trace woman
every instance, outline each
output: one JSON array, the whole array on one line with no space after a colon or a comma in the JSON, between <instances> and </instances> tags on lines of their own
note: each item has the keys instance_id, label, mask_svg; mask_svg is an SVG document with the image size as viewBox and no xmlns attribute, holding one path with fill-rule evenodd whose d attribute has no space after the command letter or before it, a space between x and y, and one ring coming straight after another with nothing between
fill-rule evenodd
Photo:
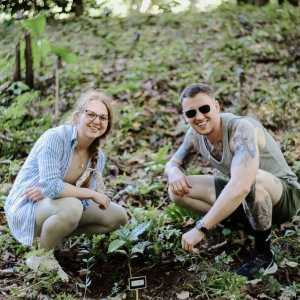
<instances>
[{"instance_id":1,"label":"woman","mask_svg":"<svg viewBox=\"0 0 300 300\"><path fill-rule=\"evenodd\" d=\"M26 245L32 245L33 237L40 237L40 243L39 247L47 252L53 249L63 237L72 235L89 234L101 234L113 231L126 224L127 218L126 211L120 206L112 202L104 193L104 186L101 174L106 159L100 148L100 143L111 131L113 119L113 113L109 99L106 95L96 90L91 90L82 95L75 104L72 115L68 121L69 125L63 125L46 131L38 140L34 146L20 171L5 204L5 210L10 230L17 240ZM36 270L40 269L52 270L56 269L59 275L63 281L68 281L68 276L62 269L53 255L47 256L42 254L38 256L31 256L26 262L29 268Z\"/></svg>"}]
</instances>

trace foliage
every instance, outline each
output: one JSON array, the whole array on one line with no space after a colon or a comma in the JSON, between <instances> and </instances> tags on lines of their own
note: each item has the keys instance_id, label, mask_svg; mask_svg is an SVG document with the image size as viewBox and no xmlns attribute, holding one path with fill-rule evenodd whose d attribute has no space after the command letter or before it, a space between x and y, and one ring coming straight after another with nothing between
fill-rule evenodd
<instances>
[{"instance_id":1,"label":"foliage","mask_svg":"<svg viewBox=\"0 0 300 300\"><path fill-rule=\"evenodd\" d=\"M26 29L30 28L35 36L32 42L35 69L39 72L37 90L31 90L22 82L17 82L2 92L0 103L0 169L1 183L12 183L36 139L46 130L63 122L74 102L83 91L90 87L100 87L113 95L116 119L115 132L102 145L107 157L105 176L109 196L115 201L125 202L130 219L129 224L112 233L109 238L106 234L70 238L73 246L61 260L79 285L67 285L66 291L55 273L43 274L28 271L21 261L29 249L16 242L6 225L3 210L0 215L0 254L6 268L14 266L15 286L7 297L21 297L33 300L39 294L47 293L52 299L71 299L95 296L114 295L127 289L128 265L133 275L147 275L157 287L148 289L148 297L175 297L175 291L184 287L199 297L215 299L241 299L263 293L269 297L295 299L299 296L300 232L298 215L291 222L272 231L272 246L279 269L275 277L262 276L262 283L247 289L243 278L231 272L251 255L250 237L242 247L237 240L238 232L216 226L199 247L199 254L187 254L181 248L181 235L192 227L198 216L170 202L167 192L167 183L162 174L165 164L181 143L187 129L178 100L181 90L191 82L202 81L212 85L222 108L228 112L239 112L239 86L236 70L239 66L245 70L246 82L242 89L247 107L241 112L259 119L279 143L288 163L300 179L299 127L300 117L299 94L299 27L296 21L300 16L299 8L272 5L259 9L252 6L241 7L223 3L216 11L203 13L184 12L174 15L167 12L171 7L160 7L166 11L161 15L138 14L125 18L110 17L94 19L83 17L76 21L49 19L45 29L42 15L22 23ZM11 78L14 60L13 49L22 31L16 21L0 23L0 37L5 47L0 48L0 86ZM66 64L60 74L60 99L61 115L53 117L55 80L53 73L53 55L60 55L65 62L76 62L67 49L71 49L78 59L76 64ZM200 157L192 161L188 170L189 174L216 174ZM237 17L241 14L247 15L249 26L242 25ZM133 44L132 38L138 29L141 38ZM8 194L1 191L0 208ZM224 248L216 248L224 239L228 242ZM11 278L3 278L4 285L9 285ZM172 289L164 290L170 282ZM105 283L100 290L99 280ZM91 267L94 258L96 263Z\"/></svg>"}]
</instances>

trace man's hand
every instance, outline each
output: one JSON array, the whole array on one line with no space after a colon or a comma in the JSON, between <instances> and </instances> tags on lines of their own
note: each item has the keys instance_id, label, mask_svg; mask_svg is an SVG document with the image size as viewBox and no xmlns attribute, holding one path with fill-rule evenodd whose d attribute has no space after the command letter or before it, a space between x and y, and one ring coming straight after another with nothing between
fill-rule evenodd
<instances>
[{"instance_id":1,"label":"man's hand","mask_svg":"<svg viewBox=\"0 0 300 300\"><path fill-rule=\"evenodd\" d=\"M92 197L91 198L95 203L99 204L99 208L103 210L106 210L108 207L111 201L109 197L108 198L105 194L97 193L99 192L94 192Z\"/></svg>"},{"instance_id":2,"label":"man's hand","mask_svg":"<svg viewBox=\"0 0 300 300\"><path fill-rule=\"evenodd\" d=\"M189 193L189 188L193 188L192 187L184 173L178 168L176 167L174 167L168 171L168 178L170 187L172 191L175 195L179 195L183 197L184 195Z\"/></svg>"},{"instance_id":3,"label":"man's hand","mask_svg":"<svg viewBox=\"0 0 300 300\"><path fill-rule=\"evenodd\" d=\"M199 250L193 247L196 245L204 238L205 234L201 231L195 228L193 228L193 229L189 231L182 236L182 246L185 250L190 251L196 252Z\"/></svg>"},{"instance_id":4,"label":"man's hand","mask_svg":"<svg viewBox=\"0 0 300 300\"><path fill-rule=\"evenodd\" d=\"M21 197L25 195L27 197L25 198L31 201L32 202L36 202L34 201L40 200L45 198L44 193L43 195L41 187L33 187L28 189L27 189L20 195Z\"/></svg>"}]
</instances>

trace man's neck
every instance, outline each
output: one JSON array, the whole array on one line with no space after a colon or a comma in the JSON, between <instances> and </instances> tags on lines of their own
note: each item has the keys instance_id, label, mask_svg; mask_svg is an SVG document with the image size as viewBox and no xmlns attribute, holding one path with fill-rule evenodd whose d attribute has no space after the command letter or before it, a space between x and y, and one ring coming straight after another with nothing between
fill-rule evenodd
<instances>
[{"instance_id":1,"label":"man's neck","mask_svg":"<svg viewBox=\"0 0 300 300\"><path fill-rule=\"evenodd\" d=\"M213 145L216 143L221 140L222 142L222 125L221 118L220 116L215 127L211 133L203 136Z\"/></svg>"}]
</instances>

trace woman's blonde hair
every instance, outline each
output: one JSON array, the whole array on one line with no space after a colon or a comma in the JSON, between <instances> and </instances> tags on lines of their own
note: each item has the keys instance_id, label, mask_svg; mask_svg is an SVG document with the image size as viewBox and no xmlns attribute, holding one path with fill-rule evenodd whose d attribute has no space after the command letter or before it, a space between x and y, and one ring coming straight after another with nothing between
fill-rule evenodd
<instances>
[{"instance_id":1,"label":"woman's blonde hair","mask_svg":"<svg viewBox=\"0 0 300 300\"><path fill-rule=\"evenodd\" d=\"M80 97L75 103L71 114L66 121L66 124L75 125L76 123L75 115L83 112L85 107L87 106L90 101L95 100L99 101L105 104L108 110L109 120L107 128L104 134L96 139L90 146L89 150L91 157L91 168L93 169L96 167L98 159L100 143L101 139L105 139L110 132L112 128L113 120L113 112L111 104L111 100L109 96L104 93L104 92L96 90L88 90L87 92L83 93ZM91 179L92 174L91 172L89 176L86 180L82 185L82 187L89 187Z\"/></svg>"}]
</instances>

